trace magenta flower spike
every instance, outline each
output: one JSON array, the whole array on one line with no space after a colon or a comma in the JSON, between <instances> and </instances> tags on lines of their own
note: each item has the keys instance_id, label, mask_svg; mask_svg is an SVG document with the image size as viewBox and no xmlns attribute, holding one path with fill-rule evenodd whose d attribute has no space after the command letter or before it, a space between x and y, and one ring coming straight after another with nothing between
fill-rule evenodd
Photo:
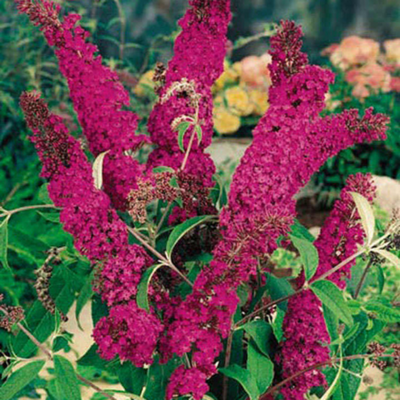
<instances>
[{"instance_id":1,"label":"magenta flower spike","mask_svg":"<svg viewBox=\"0 0 400 400\"><path fill-rule=\"evenodd\" d=\"M81 17L76 14L71 14L64 17L62 22L59 18L61 7L50 1L42 0L17 0L18 9L22 13L26 13L34 25L40 26L49 45L55 48L55 52L59 62L60 70L67 80L70 92L70 96L90 149L95 156L107 151L104 164L104 188L111 199L116 208L125 210L127 205L127 197L130 190L137 188L137 177L143 174L143 167L133 158L125 154L129 150L134 151L148 141L147 136L135 134L138 119L136 114L123 108L130 106L129 94L119 81L117 73L102 64L102 57L98 54L98 47L88 42L89 33L77 24Z\"/></svg>"},{"instance_id":2,"label":"magenta flower spike","mask_svg":"<svg viewBox=\"0 0 400 400\"><path fill-rule=\"evenodd\" d=\"M330 339L325 323L320 300L315 296L311 290L307 290L289 299L283 325L284 340L281 344L281 349L277 359L282 364L283 379L314 364L329 361L330 357L329 347ZM321 230L319 237L314 243L319 253L319 265L313 280L317 278L352 255L357 251L357 246L364 244L365 234L359 220L350 192L357 192L372 202L375 196L375 188L370 175L357 174L348 178L346 187L342 190L340 199L336 201L334 208ZM310 388L326 385L325 376L320 370L316 369L307 372L292 381L282 389L285 399L302 400ZM340 289L344 289L346 283L345 278L350 276L351 267L355 265L355 260L327 278L337 285ZM300 287L304 282L304 276L297 280Z\"/></svg>"}]
</instances>

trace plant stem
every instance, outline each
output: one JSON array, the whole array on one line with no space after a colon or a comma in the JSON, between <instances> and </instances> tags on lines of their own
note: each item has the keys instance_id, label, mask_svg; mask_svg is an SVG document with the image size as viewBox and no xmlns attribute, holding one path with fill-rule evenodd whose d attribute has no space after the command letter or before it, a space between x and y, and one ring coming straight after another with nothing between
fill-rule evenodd
<instances>
[{"instance_id":1,"label":"plant stem","mask_svg":"<svg viewBox=\"0 0 400 400\"><path fill-rule=\"evenodd\" d=\"M16 324L21 331L42 351L46 356L49 360L53 360L53 357L50 351L41 343L30 333L28 329L27 329L19 322ZM0 310L4 315L9 316L9 314L6 310L1 307L0 306Z\"/></svg>"},{"instance_id":2,"label":"plant stem","mask_svg":"<svg viewBox=\"0 0 400 400\"><path fill-rule=\"evenodd\" d=\"M162 226L164 222L167 215L171 208L173 203L171 202L170 201L165 209L163 214L158 225L157 226L155 230L154 235L156 237Z\"/></svg>"},{"instance_id":3,"label":"plant stem","mask_svg":"<svg viewBox=\"0 0 400 400\"><path fill-rule=\"evenodd\" d=\"M257 316L259 313L285 301L296 295L309 288L308 283L306 285L294 292L288 295L273 301L266 305L261 307L244 318L236 323L233 328L235 329L242 324L253 317ZM346 259L330 270L323 274L313 281L313 283L318 281L323 280L340 269L341 268L349 263L359 256L363 254L368 250L362 249ZM379 242L380 241L376 241L375 244Z\"/></svg>"},{"instance_id":4,"label":"plant stem","mask_svg":"<svg viewBox=\"0 0 400 400\"><path fill-rule=\"evenodd\" d=\"M123 9L120 0L114 0L115 3L117 7L120 20L120 41L119 50L120 60L122 61L124 56L125 44L126 21Z\"/></svg>"},{"instance_id":5,"label":"plant stem","mask_svg":"<svg viewBox=\"0 0 400 400\"><path fill-rule=\"evenodd\" d=\"M175 272L187 283L192 287L193 287L193 285L187 277L167 258L160 253L146 241L136 232L136 230L128 226L128 231L145 247L154 255L165 265L167 266Z\"/></svg>"},{"instance_id":6,"label":"plant stem","mask_svg":"<svg viewBox=\"0 0 400 400\"><path fill-rule=\"evenodd\" d=\"M368 272L372 265L372 261L370 260L368 264L364 270L361 278L356 288L354 296L354 299L357 299L362 288L364 284Z\"/></svg>"},{"instance_id":7,"label":"plant stem","mask_svg":"<svg viewBox=\"0 0 400 400\"><path fill-rule=\"evenodd\" d=\"M115 400L117 399L113 396L104 391L96 385L82 376L78 374L76 374L78 380L87 385L93 389L97 392L100 393L111 400Z\"/></svg>"},{"instance_id":8,"label":"plant stem","mask_svg":"<svg viewBox=\"0 0 400 400\"><path fill-rule=\"evenodd\" d=\"M246 322L250 319L256 316L260 313L283 302L296 295L300 293L306 289L306 287L303 287L288 295L273 301L264 306L263 306L249 314L240 320L234 325L234 329Z\"/></svg>"},{"instance_id":9,"label":"plant stem","mask_svg":"<svg viewBox=\"0 0 400 400\"><path fill-rule=\"evenodd\" d=\"M185 154L184 159L180 168L182 171L185 169L188 159L196 134L196 125L193 125L193 131L189 142L188 147Z\"/></svg>"},{"instance_id":10,"label":"plant stem","mask_svg":"<svg viewBox=\"0 0 400 400\"><path fill-rule=\"evenodd\" d=\"M19 322L16 325L44 354L48 360L53 361L53 356L51 352L44 345L38 341L34 335ZM116 400L115 397L105 392L100 388L96 385L77 373L76 374L77 379L86 384L92 388L99 393L100 393L111 400ZM0 306L0 312L7 316L10 314Z\"/></svg>"},{"instance_id":11,"label":"plant stem","mask_svg":"<svg viewBox=\"0 0 400 400\"><path fill-rule=\"evenodd\" d=\"M227 340L227 344L224 363L224 366L226 369L229 365L230 360L231 356L232 347L234 331L231 330ZM229 378L225 375L224 374L223 381L223 387L222 400L228 400L228 384Z\"/></svg>"},{"instance_id":12,"label":"plant stem","mask_svg":"<svg viewBox=\"0 0 400 400\"><path fill-rule=\"evenodd\" d=\"M394 354L383 355L381 356L377 356L373 354L359 354L347 356L340 358L335 357L328 360L327 361L314 364L299 371L290 376L279 383L271 387L261 396L259 400L267 400L271 394L275 393L277 390L299 376L309 371L331 364L333 364L341 360L345 361L352 360L360 359L377 358L393 358Z\"/></svg>"},{"instance_id":13,"label":"plant stem","mask_svg":"<svg viewBox=\"0 0 400 400\"><path fill-rule=\"evenodd\" d=\"M46 208L51 208L56 209L57 207L51 204L46 204L42 205L34 205L21 207L13 210L6 210L2 209L5 211L1 214L0 213L0 217L10 216L16 213L30 210Z\"/></svg>"}]
</instances>

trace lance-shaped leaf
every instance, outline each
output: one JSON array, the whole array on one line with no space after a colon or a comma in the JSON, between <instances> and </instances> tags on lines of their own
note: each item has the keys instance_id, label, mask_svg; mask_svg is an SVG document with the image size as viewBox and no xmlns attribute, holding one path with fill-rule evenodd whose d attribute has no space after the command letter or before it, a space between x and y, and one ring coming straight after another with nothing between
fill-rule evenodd
<instances>
[{"instance_id":1,"label":"lance-shaped leaf","mask_svg":"<svg viewBox=\"0 0 400 400\"><path fill-rule=\"evenodd\" d=\"M0 262L3 266L5 268L9 270L10 270L7 257L8 239L8 222L9 218L7 216L0 224Z\"/></svg>"},{"instance_id":2,"label":"lance-shaped leaf","mask_svg":"<svg viewBox=\"0 0 400 400\"><path fill-rule=\"evenodd\" d=\"M189 122L185 121L180 124L179 125L177 129L178 129L178 144L181 151L183 152L185 151L184 146L184 137L186 133L191 125Z\"/></svg>"},{"instance_id":3,"label":"lance-shaped leaf","mask_svg":"<svg viewBox=\"0 0 400 400\"><path fill-rule=\"evenodd\" d=\"M197 136L198 140L198 144L200 144L202 140L202 135L203 135L201 126L196 124L195 129Z\"/></svg>"},{"instance_id":4,"label":"lance-shaped leaf","mask_svg":"<svg viewBox=\"0 0 400 400\"><path fill-rule=\"evenodd\" d=\"M136 299L138 307L149 311L150 307L149 308L148 292L149 286L152 278L158 269L164 265L162 264L156 264L149 268L144 272L140 282L138 286L137 293L137 297Z\"/></svg>"},{"instance_id":5,"label":"lance-shaped leaf","mask_svg":"<svg viewBox=\"0 0 400 400\"><path fill-rule=\"evenodd\" d=\"M354 192L350 192L354 201L358 212L360 216L362 225L365 232L367 241L367 245L371 245L374 234L375 226L375 219L372 208L370 204L367 199L358 193Z\"/></svg>"},{"instance_id":6,"label":"lance-shaped leaf","mask_svg":"<svg viewBox=\"0 0 400 400\"><path fill-rule=\"evenodd\" d=\"M248 347L248 351L247 368L256 381L258 388L260 393L264 393L268 388L271 384L274 376L274 366L270 358L262 354L250 343Z\"/></svg>"},{"instance_id":7,"label":"lance-shaped leaf","mask_svg":"<svg viewBox=\"0 0 400 400\"><path fill-rule=\"evenodd\" d=\"M349 308L344 300L342 291L333 283L329 281L325 280L319 280L321 281L316 281L311 285L311 289L324 305L328 308L341 320L347 325L350 326L353 324L353 319Z\"/></svg>"},{"instance_id":8,"label":"lance-shaped leaf","mask_svg":"<svg viewBox=\"0 0 400 400\"><path fill-rule=\"evenodd\" d=\"M38 360L30 363L19 369L9 377L9 378L0 388L0 400L10 400L14 398L16 394L33 381L39 373L43 367L46 362L42 360Z\"/></svg>"},{"instance_id":9,"label":"lance-shaped leaf","mask_svg":"<svg viewBox=\"0 0 400 400\"><path fill-rule=\"evenodd\" d=\"M326 400L330 399L332 395L335 391L336 390L342 374L343 368L343 356L342 347L340 343L339 346L339 353L340 361L338 371L336 376L331 385L328 389L320 399L321 400Z\"/></svg>"},{"instance_id":10,"label":"lance-shaped leaf","mask_svg":"<svg viewBox=\"0 0 400 400\"><path fill-rule=\"evenodd\" d=\"M400 268L400 258L388 251L383 249L373 249L372 251L382 256L383 257L395 266L399 268Z\"/></svg>"},{"instance_id":11,"label":"lance-shaped leaf","mask_svg":"<svg viewBox=\"0 0 400 400\"><path fill-rule=\"evenodd\" d=\"M56 382L55 386L57 394L57 400L81 400L81 395L77 377L74 369L71 363L65 358L56 354L54 357L54 366L55 370Z\"/></svg>"},{"instance_id":12,"label":"lance-shaped leaf","mask_svg":"<svg viewBox=\"0 0 400 400\"><path fill-rule=\"evenodd\" d=\"M104 159L109 150L98 155L93 164L93 172L94 184L97 189L101 189L103 184L103 167Z\"/></svg>"},{"instance_id":13,"label":"lance-shaped leaf","mask_svg":"<svg viewBox=\"0 0 400 400\"><path fill-rule=\"evenodd\" d=\"M256 380L247 369L245 369L235 364L233 364L226 368L221 368L218 370L229 378L234 379L240 383L250 398L250 400L256 400L259 398L260 394Z\"/></svg>"},{"instance_id":14,"label":"lance-shaped leaf","mask_svg":"<svg viewBox=\"0 0 400 400\"><path fill-rule=\"evenodd\" d=\"M171 257L172 252L174 248L179 241L184 235L197 226L215 217L211 215L204 216L198 216L190 219L175 227L168 239L166 247L166 252L169 257Z\"/></svg>"},{"instance_id":15,"label":"lance-shaped leaf","mask_svg":"<svg viewBox=\"0 0 400 400\"><path fill-rule=\"evenodd\" d=\"M308 282L314 275L316 271L318 266L319 260L318 252L314 245L309 240L299 238L293 235L290 235L290 238L293 244L297 249L299 251L302 262L304 269L305 277Z\"/></svg>"}]
</instances>

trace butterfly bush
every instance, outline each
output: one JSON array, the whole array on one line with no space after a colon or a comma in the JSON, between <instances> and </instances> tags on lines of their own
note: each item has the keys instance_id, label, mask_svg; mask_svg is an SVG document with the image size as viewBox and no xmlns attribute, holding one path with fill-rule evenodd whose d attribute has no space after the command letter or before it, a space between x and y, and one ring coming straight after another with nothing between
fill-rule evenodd
<instances>
[{"instance_id":1,"label":"butterfly bush","mask_svg":"<svg viewBox=\"0 0 400 400\"><path fill-rule=\"evenodd\" d=\"M26 93L21 96L21 105L28 125L33 133L31 139L43 164L42 177L49 179L49 194L55 205L62 208L60 218L65 230L75 237L75 247L93 263L104 264L101 274L100 285L103 300L111 307L109 316L101 319L95 328L94 337L98 343L102 356L107 359L112 359L118 353L122 361L126 359L139 366L149 362L152 356L162 325L155 315L138 308L135 302L136 287L142 273L151 263L150 258L140 246L128 244L128 233L125 225L111 206L110 198L102 191L95 188L92 175L92 168L81 148L80 143L69 134L60 117L50 113L47 106L37 93ZM121 283L126 283L125 290L121 290ZM142 324L142 329L137 328Z\"/></svg>"},{"instance_id":2,"label":"butterfly bush","mask_svg":"<svg viewBox=\"0 0 400 400\"><path fill-rule=\"evenodd\" d=\"M311 290L307 290L289 299L287 312L284 319L283 330L285 339L281 344L281 351L277 358L282 364L283 377L286 378L299 371L316 364L326 362L330 359L329 348L330 339L322 311L322 304ZM365 235L361 225L357 222L359 218L350 192L358 193L372 202L375 196L375 188L370 175L357 174L348 178L346 186L341 193L340 199L335 203L334 208L321 230L319 237L314 243L319 255L319 265L312 281L329 271L333 265L337 265L357 252L358 246L363 244ZM303 374L281 390L285 398L302 400L310 388L319 386L326 385L325 377L321 371L314 369ZM339 288L344 289L346 282L345 278L350 278L351 267L355 264L355 260L348 263L341 269L330 275L327 279L336 284ZM300 288L304 283L304 275L297 280Z\"/></svg>"},{"instance_id":3,"label":"butterfly bush","mask_svg":"<svg viewBox=\"0 0 400 400\"><path fill-rule=\"evenodd\" d=\"M213 251L213 260L200 271L189 294L185 297L176 294L176 287L182 282L176 271L161 271L149 286L150 307L148 311L137 306L138 286L145 271L157 261L147 245L129 244L127 226L115 211L129 209L139 222L146 222L146 204L155 199L173 202L179 194L183 200L183 208L174 206L169 224L200 214L215 213L208 197L215 168L206 150L212 139L212 86L223 70L227 28L230 20L229 1L193 0L180 23L182 30L175 43L174 56L166 70L159 65L156 75L160 100L152 111L148 126L150 138L136 135L137 116L123 107L129 106L129 97L113 71L103 66L96 47L87 41L88 35L77 23L80 17L71 14L59 20L60 7L43 0L17 0L18 7L43 31L49 44L55 47L61 70L68 82L73 103L91 152L96 156L105 153L104 190L95 187L91 167L78 141L70 136L60 117L52 114L38 93L24 93L21 98L21 105L32 134L31 138L43 164L42 176L49 180L49 194L55 205L61 208L61 220L66 230L74 236L76 248L91 261L96 269L95 289L108 308L108 315L98 321L93 334L101 356L109 361L116 356L139 367L152 363L156 353L163 364L177 356L190 362L181 362L172 374L167 389L167 398L191 394L195 400L201 400L209 388L207 382L217 371L216 361L223 349L223 342L232 332L233 317L239 304L237 288L256 277L260 259L276 250L278 238L287 235L296 215L294 196L330 157L355 144L385 138L387 118L368 109L361 118L356 109L326 117L319 116L325 105L325 96L335 77L331 71L310 64L302 51L302 30L292 22L283 21L271 41L269 108L254 130L252 143L246 151L233 177L227 206L220 212L217 243ZM301 368L330 357L326 345L329 340L319 301L309 290L290 300L284 323L284 335L277 361L282 364L284 378ZM369 178L357 175L349 181L316 243L320 258L317 278L353 253L364 239L349 191L356 191L372 201L374 190ZM321 372L311 371L281 390L286 399L300 399L313 386L326 384ZM202 132L201 139L194 135L191 126L184 139L185 152L179 147L176 123L197 113ZM154 146L146 165L142 165L129 154L150 141ZM351 264L329 278L342 289ZM153 168L158 166L171 167L174 172L154 173ZM179 184L179 189L168 184L174 176ZM305 337L306 328L314 333Z\"/></svg>"}]
</instances>

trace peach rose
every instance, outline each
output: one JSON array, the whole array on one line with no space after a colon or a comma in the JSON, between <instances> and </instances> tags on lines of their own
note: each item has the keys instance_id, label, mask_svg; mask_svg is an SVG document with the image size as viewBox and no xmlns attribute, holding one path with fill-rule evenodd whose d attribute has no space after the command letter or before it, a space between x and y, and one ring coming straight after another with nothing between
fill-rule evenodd
<instances>
[{"instance_id":1,"label":"peach rose","mask_svg":"<svg viewBox=\"0 0 400 400\"><path fill-rule=\"evenodd\" d=\"M354 66L370 62L374 62L377 60L379 53L379 43L371 39L366 39L356 36L350 36L342 40L342 42L332 52L330 58L333 64L342 69L347 69Z\"/></svg>"},{"instance_id":2,"label":"peach rose","mask_svg":"<svg viewBox=\"0 0 400 400\"><path fill-rule=\"evenodd\" d=\"M373 62L364 65L358 68L355 68L347 72L345 77L346 81L354 85L352 93L355 97L362 98L367 97L371 91L377 93L380 89L384 92L390 91L391 76L383 67L375 62Z\"/></svg>"},{"instance_id":3,"label":"peach rose","mask_svg":"<svg viewBox=\"0 0 400 400\"><path fill-rule=\"evenodd\" d=\"M269 70L267 67L271 61L271 57L269 54L265 54L260 57L254 56L249 56L245 58L241 61L241 81L246 84L253 87L261 87L259 86L269 87L271 83L270 78Z\"/></svg>"},{"instance_id":4,"label":"peach rose","mask_svg":"<svg viewBox=\"0 0 400 400\"><path fill-rule=\"evenodd\" d=\"M383 45L385 49L386 54L385 55L386 60L390 63L394 63L400 65L400 38L398 39L388 40L383 43Z\"/></svg>"},{"instance_id":5,"label":"peach rose","mask_svg":"<svg viewBox=\"0 0 400 400\"><path fill-rule=\"evenodd\" d=\"M390 86L391 91L400 92L400 77L391 77Z\"/></svg>"}]
</instances>

